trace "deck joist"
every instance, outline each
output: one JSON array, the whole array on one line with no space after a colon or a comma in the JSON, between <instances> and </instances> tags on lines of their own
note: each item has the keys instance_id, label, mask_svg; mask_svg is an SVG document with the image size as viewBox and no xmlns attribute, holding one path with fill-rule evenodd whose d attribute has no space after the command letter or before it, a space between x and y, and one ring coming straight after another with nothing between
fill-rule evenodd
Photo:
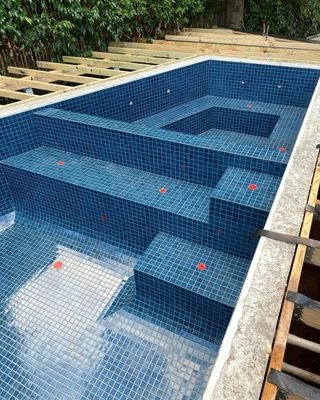
<instances>
[{"instance_id":1,"label":"deck joist","mask_svg":"<svg viewBox=\"0 0 320 400\"><path fill-rule=\"evenodd\" d=\"M178 51L171 52L161 51L145 51L145 49L134 49L124 52L122 47L118 46L111 46L108 52L93 52L91 57L83 57L63 56L63 62L37 61L37 69L24 68L13 66L8 67L9 76L0 76L0 98L10 99L17 101L30 101L41 96L46 96L52 93L62 93L68 91L73 90L75 86L84 85L95 83L103 80L126 76L136 72L156 67L187 57L191 54ZM1 109L9 107L12 103L6 105L2 105Z\"/></svg>"}]
</instances>

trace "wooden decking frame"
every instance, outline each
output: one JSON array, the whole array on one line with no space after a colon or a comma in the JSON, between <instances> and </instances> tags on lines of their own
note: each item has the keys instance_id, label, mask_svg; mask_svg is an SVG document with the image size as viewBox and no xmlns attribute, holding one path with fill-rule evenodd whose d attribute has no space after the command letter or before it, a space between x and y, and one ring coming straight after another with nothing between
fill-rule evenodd
<instances>
[{"instance_id":1,"label":"wooden decking frame","mask_svg":"<svg viewBox=\"0 0 320 400\"><path fill-rule=\"evenodd\" d=\"M38 61L36 66L40 69L33 69L14 67L9 67L8 71L16 78L0 76L0 97L18 100L25 102L40 97L33 93L33 89L45 92L42 96L46 96L53 92L58 93L72 90L75 85L84 85L93 83L106 79L114 79L143 70L152 68L184 58L205 54L234 57L279 61L301 62L320 65L320 42L300 41L256 35L224 29L208 29L188 28L175 35L167 35L165 40L155 40L151 44L144 41L111 43L108 52L93 52L91 57L77 57L65 56L62 63L43 61ZM1 110L11 105L11 104L1 106Z\"/></svg>"},{"instance_id":2,"label":"wooden decking frame","mask_svg":"<svg viewBox=\"0 0 320 400\"><path fill-rule=\"evenodd\" d=\"M284 300L277 328L274 342L264 385L261 396L261 400L276 400L277 388L275 385L268 383L267 379L271 369L282 371L286 366L284 362L284 359L286 348L288 341L289 331L293 315L294 307L294 303L285 299ZM294 292L298 292L298 288L307 250L307 246L300 244L297 247L289 277L286 293L289 291ZM320 157L319 155L317 162L311 187L308 200L308 204L314 206L320 201L317 199L320 183ZM300 236L305 238L309 238L314 215L310 212L306 211L303 221Z\"/></svg>"},{"instance_id":3,"label":"wooden decking frame","mask_svg":"<svg viewBox=\"0 0 320 400\"><path fill-rule=\"evenodd\" d=\"M17 77L0 76L0 97L10 99L18 100L26 102L42 96L47 96L51 93L62 93L74 89L74 84L79 85L85 85L95 83L107 79L112 79L128 75L140 71L171 63L179 59L190 57L190 54L181 52L146 51L143 49L129 49L129 53L123 52L123 48L117 46L109 47L109 52L93 52L91 58L87 57L77 57L65 56L62 63L43 61L38 61L37 64L38 69L33 69L8 66L8 72ZM2 110L16 103L9 104L0 106ZM33 93L33 89L41 91L39 95Z\"/></svg>"}]
</instances>

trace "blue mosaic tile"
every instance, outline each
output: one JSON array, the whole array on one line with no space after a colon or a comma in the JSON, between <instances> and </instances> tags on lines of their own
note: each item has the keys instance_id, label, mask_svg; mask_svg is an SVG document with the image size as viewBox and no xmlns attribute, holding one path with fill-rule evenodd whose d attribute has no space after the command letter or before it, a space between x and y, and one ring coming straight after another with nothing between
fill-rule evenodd
<instances>
[{"instance_id":1,"label":"blue mosaic tile","mask_svg":"<svg viewBox=\"0 0 320 400\"><path fill-rule=\"evenodd\" d=\"M245 150L238 144L239 149L229 150L229 146L236 147L235 142L231 140L210 141L207 137L200 135L196 137L196 141L191 141L193 135L189 135L141 126L75 113L49 109L36 114L43 136L44 144L51 147L57 147L64 150L140 169L207 186L211 186L217 182L227 167L242 164L252 170L269 173L280 176L283 174L290 152L279 152L279 145L274 142L272 146L251 146ZM215 168L211 168L212 163L215 163ZM120 151L114 152L114 147ZM281 147L284 141L280 141Z\"/></svg>"},{"instance_id":2,"label":"blue mosaic tile","mask_svg":"<svg viewBox=\"0 0 320 400\"><path fill-rule=\"evenodd\" d=\"M51 148L41 147L13 157L2 162L3 164L41 175L49 178L56 179L112 196L172 213L205 222L208 218L209 206L209 200L211 189L207 187L176 180L143 171L73 154Z\"/></svg>"},{"instance_id":3,"label":"blue mosaic tile","mask_svg":"<svg viewBox=\"0 0 320 400\"><path fill-rule=\"evenodd\" d=\"M257 113L257 112L233 110L228 108L223 108L213 107L182 119L163 127L166 129L192 134L199 134L207 131L211 129L220 129L226 131L231 131L257 136L269 137L271 134L280 117L277 115ZM259 126L259 131L255 128Z\"/></svg>"},{"instance_id":4,"label":"blue mosaic tile","mask_svg":"<svg viewBox=\"0 0 320 400\"><path fill-rule=\"evenodd\" d=\"M215 250L160 232L139 260L135 267L135 271L152 276L158 279L183 288L197 294L230 306L234 306L238 296L239 290L248 270L248 262L238 257ZM198 265L202 263L206 265L206 269L202 271L198 269ZM153 288L148 288L150 293Z\"/></svg>"},{"instance_id":5,"label":"blue mosaic tile","mask_svg":"<svg viewBox=\"0 0 320 400\"><path fill-rule=\"evenodd\" d=\"M0 398L8 400L110 400L201 400L258 241L250 236L253 230L263 227L288 162L320 74L320 70L236 62L206 61L124 84L115 82L113 87L5 118L0 119Z\"/></svg>"},{"instance_id":6,"label":"blue mosaic tile","mask_svg":"<svg viewBox=\"0 0 320 400\"><path fill-rule=\"evenodd\" d=\"M269 211L281 180L280 178L266 174L258 173L238 168L228 168L212 192L212 199L219 199L231 204L237 204L260 210ZM213 211L215 209L213 205Z\"/></svg>"}]
</instances>

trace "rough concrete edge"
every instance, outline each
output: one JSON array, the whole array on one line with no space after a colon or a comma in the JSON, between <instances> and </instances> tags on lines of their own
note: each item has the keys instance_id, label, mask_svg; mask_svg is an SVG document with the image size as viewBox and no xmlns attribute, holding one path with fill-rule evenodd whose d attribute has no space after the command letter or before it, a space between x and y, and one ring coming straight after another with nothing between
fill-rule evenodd
<instances>
[{"instance_id":1,"label":"rough concrete edge","mask_svg":"<svg viewBox=\"0 0 320 400\"><path fill-rule=\"evenodd\" d=\"M295 249L295 245L278 242L269 239L261 238L237 305L223 341L218 357L203 398L205 400L255 400L259 399L269 356L286 285ZM265 227L272 230L295 235L299 234L317 157L319 151L315 148L319 141L320 121L320 81L319 81L310 104L292 154Z\"/></svg>"}]
</instances>

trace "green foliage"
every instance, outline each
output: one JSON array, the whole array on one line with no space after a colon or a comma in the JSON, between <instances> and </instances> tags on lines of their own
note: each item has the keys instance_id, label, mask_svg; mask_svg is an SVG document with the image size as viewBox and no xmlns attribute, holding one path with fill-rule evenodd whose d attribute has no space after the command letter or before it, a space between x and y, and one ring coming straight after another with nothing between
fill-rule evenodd
<instances>
[{"instance_id":1,"label":"green foliage","mask_svg":"<svg viewBox=\"0 0 320 400\"><path fill-rule=\"evenodd\" d=\"M76 54L89 52L94 49L103 51L107 46L108 40L142 36L153 37L164 29L174 29L186 25L191 18L202 12L203 0L164 0L160 2L156 0L41 0L0 0L0 42L4 43L9 42L13 45L26 51L41 52L45 48L51 56L59 56L65 54Z\"/></svg>"},{"instance_id":2,"label":"green foliage","mask_svg":"<svg viewBox=\"0 0 320 400\"><path fill-rule=\"evenodd\" d=\"M200 14L203 9L203 1L199 0L164 0L160 1L156 0L138 0L138 2L144 6L144 12L141 13L138 18L138 24L136 27L136 33L145 37L155 37L160 31L178 29L188 24L189 20Z\"/></svg>"},{"instance_id":3,"label":"green foliage","mask_svg":"<svg viewBox=\"0 0 320 400\"><path fill-rule=\"evenodd\" d=\"M320 33L320 0L246 0L245 16L244 20L246 29L250 31L261 31L263 23L270 24L270 34L275 34L286 35L294 37L304 37L315 34Z\"/></svg>"}]
</instances>

